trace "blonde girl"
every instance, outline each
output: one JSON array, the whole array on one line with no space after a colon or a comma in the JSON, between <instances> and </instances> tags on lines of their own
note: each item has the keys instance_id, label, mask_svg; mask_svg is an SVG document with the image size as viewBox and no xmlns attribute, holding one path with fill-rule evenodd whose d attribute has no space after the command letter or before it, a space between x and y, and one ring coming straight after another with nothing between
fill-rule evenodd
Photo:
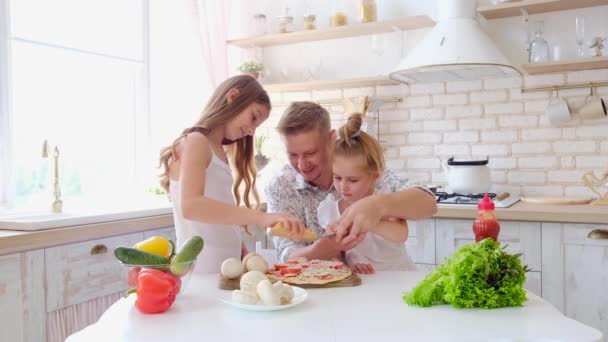
<instances>
[{"instance_id":1,"label":"blonde girl","mask_svg":"<svg viewBox=\"0 0 608 342\"><path fill-rule=\"evenodd\" d=\"M338 130L338 137L334 145L332 168L335 193L330 193L324 201L319 204L318 211L319 218L331 229L336 228L331 224L337 221L347 208L359 200L377 193L392 192L388 189L377 188L378 179L384 172L384 159L382 147L376 139L361 130L363 116L359 113L354 113L349 116L347 123ZM408 235L408 227L405 221L394 218L383 218L378 225L371 229L360 243L350 250L345 252L345 260L348 266L358 273L372 273L376 270L414 270L415 266L407 254L404 243Z\"/></svg>"},{"instance_id":2,"label":"blonde girl","mask_svg":"<svg viewBox=\"0 0 608 342\"><path fill-rule=\"evenodd\" d=\"M245 251L241 235L241 227L251 224L264 228L280 222L290 230L290 237L295 239L301 235L304 228L301 222L289 213L266 213L253 209L250 197L259 202L255 187L256 173L253 161L253 136L257 127L268 118L271 107L269 97L262 87L253 77L242 75L228 78L215 90L195 125L187 129L170 145L161 150L160 163L164 170L160 180L162 187L168 192L173 205L174 219L178 247L195 234L203 237L205 245L197 261L196 271L206 273L219 272L221 264L225 259L241 256Z\"/></svg>"}]
</instances>

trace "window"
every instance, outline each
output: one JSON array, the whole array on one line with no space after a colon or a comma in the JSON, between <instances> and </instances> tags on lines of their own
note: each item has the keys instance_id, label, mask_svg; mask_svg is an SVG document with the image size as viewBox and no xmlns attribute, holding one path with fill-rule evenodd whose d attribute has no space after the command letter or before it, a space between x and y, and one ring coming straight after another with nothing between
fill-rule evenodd
<instances>
[{"instance_id":1,"label":"window","mask_svg":"<svg viewBox=\"0 0 608 342\"><path fill-rule=\"evenodd\" d=\"M47 138L51 148L58 147L61 188L64 202L85 198L103 202L103 198L117 199L126 193L143 192L157 184L156 179L159 170L155 168L160 146L165 145L182 129L194 121L209 90L197 58L174 59L181 51L173 45L169 51L158 45L168 40L162 35L170 31L172 40L188 44L189 56L195 49L191 27L184 27L186 8L144 0L116 0L94 1L66 0L43 1L31 0L0 0L0 168L0 207L49 206L52 189L53 158L42 159L42 143ZM172 78L179 77L184 90L181 94ZM167 112L172 102L179 113ZM151 31L159 33L156 40L150 38ZM178 73L168 71L179 65ZM162 16L170 8L174 14ZM158 82L153 84L151 75L155 75ZM150 59L151 50L157 55ZM156 94L153 102L150 94Z\"/></svg>"}]
</instances>

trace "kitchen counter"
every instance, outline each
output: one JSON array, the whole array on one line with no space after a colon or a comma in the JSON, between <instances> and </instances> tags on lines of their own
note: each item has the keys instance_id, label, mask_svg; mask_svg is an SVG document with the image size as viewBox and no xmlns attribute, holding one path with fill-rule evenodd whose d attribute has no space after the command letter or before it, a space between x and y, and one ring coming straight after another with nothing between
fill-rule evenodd
<instances>
[{"instance_id":1,"label":"kitchen counter","mask_svg":"<svg viewBox=\"0 0 608 342\"><path fill-rule=\"evenodd\" d=\"M99 223L36 231L22 231L0 230L0 255L5 255L30 250L113 236L153 229L169 227L173 226L173 214L166 214L141 218ZM508 208L497 208L496 213L499 220L512 221L552 222L571 223L608 224L608 207L604 206L580 205L560 205L532 204L519 202ZM458 218L474 220L478 211L475 206L449 206L439 205L438 213L433 217L438 218Z\"/></svg>"},{"instance_id":2,"label":"kitchen counter","mask_svg":"<svg viewBox=\"0 0 608 342\"><path fill-rule=\"evenodd\" d=\"M113 236L126 234L160 228L170 227L174 226L172 214L167 214L140 218L74 226L36 231L22 231L0 230L0 255L6 255L29 250L32 250L78 242Z\"/></svg>"},{"instance_id":3,"label":"kitchen counter","mask_svg":"<svg viewBox=\"0 0 608 342\"><path fill-rule=\"evenodd\" d=\"M380 272L373 275L363 275L363 285L356 287L317 289L308 289L308 299L299 305L285 310L269 312L257 312L241 310L220 301L220 296L227 296L229 292L216 289L218 274L194 275L186 289L166 313L154 315L144 315L134 308L135 296L119 300L102 315L98 322L69 337L65 342L94 341L196 341L200 340L225 341L247 341L334 342L339 341L352 342L376 340L385 341L411 340L418 341L601 341L602 335L599 331L564 316L554 306L528 292L528 301L521 307L489 310L477 309L456 309L447 305L422 308L408 306L401 300L402 292L413 287L425 276L426 272Z\"/></svg>"},{"instance_id":4,"label":"kitchen counter","mask_svg":"<svg viewBox=\"0 0 608 342\"><path fill-rule=\"evenodd\" d=\"M580 205L559 205L539 204L525 203L520 201L508 208L496 208L495 210L498 220L517 221L524 221L547 222L572 223L608 224L608 206ZM437 218L454 218L475 219L477 213L477 209L475 205L438 205L438 212L433 216Z\"/></svg>"}]
</instances>

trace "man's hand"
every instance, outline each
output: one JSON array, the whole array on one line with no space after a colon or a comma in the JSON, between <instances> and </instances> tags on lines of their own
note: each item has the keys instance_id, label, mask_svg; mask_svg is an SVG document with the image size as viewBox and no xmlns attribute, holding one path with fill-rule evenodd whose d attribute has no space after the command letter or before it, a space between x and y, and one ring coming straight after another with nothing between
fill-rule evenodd
<instances>
[{"instance_id":1,"label":"man's hand","mask_svg":"<svg viewBox=\"0 0 608 342\"><path fill-rule=\"evenodd\" d=\"M374 195L363 198L354 203L347 208L336 224L334 228L336 232L336 240L344 244L349 244L357 239L360 235L373 229L380 221L382 217L382 209L378 204L378 195Z\"/></svg>"}]
</instances>

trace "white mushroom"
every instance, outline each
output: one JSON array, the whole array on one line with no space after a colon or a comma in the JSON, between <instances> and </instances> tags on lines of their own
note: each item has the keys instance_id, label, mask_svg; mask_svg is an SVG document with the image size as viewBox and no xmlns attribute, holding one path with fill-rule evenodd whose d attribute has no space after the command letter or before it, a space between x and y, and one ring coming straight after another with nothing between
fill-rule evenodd
<instances>
[{"instance_id":1,"label":"white mushroom","mask_svg":"<svg viewBox=\"0 0 608 342\"><path fill-rule=\"evenodd\" d=\"M249 271L247 268L247 263L250 257L251 258L253 256L258 256L260 255L254 252L249 252L242 260L242 273L248 272Z\"/></svg>"},{"instance_id":2,"label":"white mushroom","mask_svg":"<svg viewBox=\"0 0 608 342\"><path fill-rule=\"evenodd\" d=\"M221 265L221 273L224 278L229 279L234 279L239 277L242 273L242 267L241 262L239 259L235 258L229 258L224 261Z\"/></svg>"},{"instance_id":3,"label":"white mushroom","mask_svg":"<svg viewBox=\"0 0 608 342\"><path fill-rule=\"evenodd\" d=\"M292 286L285 284L280 281L277 282L272 285L279 291L280 303L282 305L289 304L292 300L294 296L294 292Z\"/></svg>"},{"instance_id":4,"label":"white mushroom","mask_svg":"<svg viewBox=\"0 0 608 342\"><path fill-rule=\"evenodd\" d=\"M257 271L251 271L246 273L241 277L240 284L240 290L244 292L256 294L258 283L264 280L268 280L267 276L261 272Z\"/></svg>"},{"instance_id":5,"label":"white mushroom","mask_svg":"<svg viewBox=\"0 0 608 342\"><path fill-rule=\"evenodd\" d=\"M246 263L246 267L248 271L259 271L265 274L268 269L268 264L264 258L258 255L254 255L249 258L248 259Z\"/></svg>"},{"instance_id":6,"label":"white mushroom","mask_svg":"<svg viewBox=\"0 0 608 342\"><path fill-rule=\"evenodd\" d=\"M244 292L240 290L234 290L232 293L232 300L238 303L252 305L254 305L258 303L260 299L257 295L256 293L250 293Z\"/></svg>"},{"instance_id":7,"label":"white mushroom","mask_svg":"<svg viewBox=\"0 0 608 342\"><path fill-rule=\"evenodd\" d=\"M263 280L258 283L257 288L257 293L264 305L273 306L280 305L281 303L280 297L279 293L280 289L275 287L271 284L269 280Z\"/></svg>"}]
</instances>

